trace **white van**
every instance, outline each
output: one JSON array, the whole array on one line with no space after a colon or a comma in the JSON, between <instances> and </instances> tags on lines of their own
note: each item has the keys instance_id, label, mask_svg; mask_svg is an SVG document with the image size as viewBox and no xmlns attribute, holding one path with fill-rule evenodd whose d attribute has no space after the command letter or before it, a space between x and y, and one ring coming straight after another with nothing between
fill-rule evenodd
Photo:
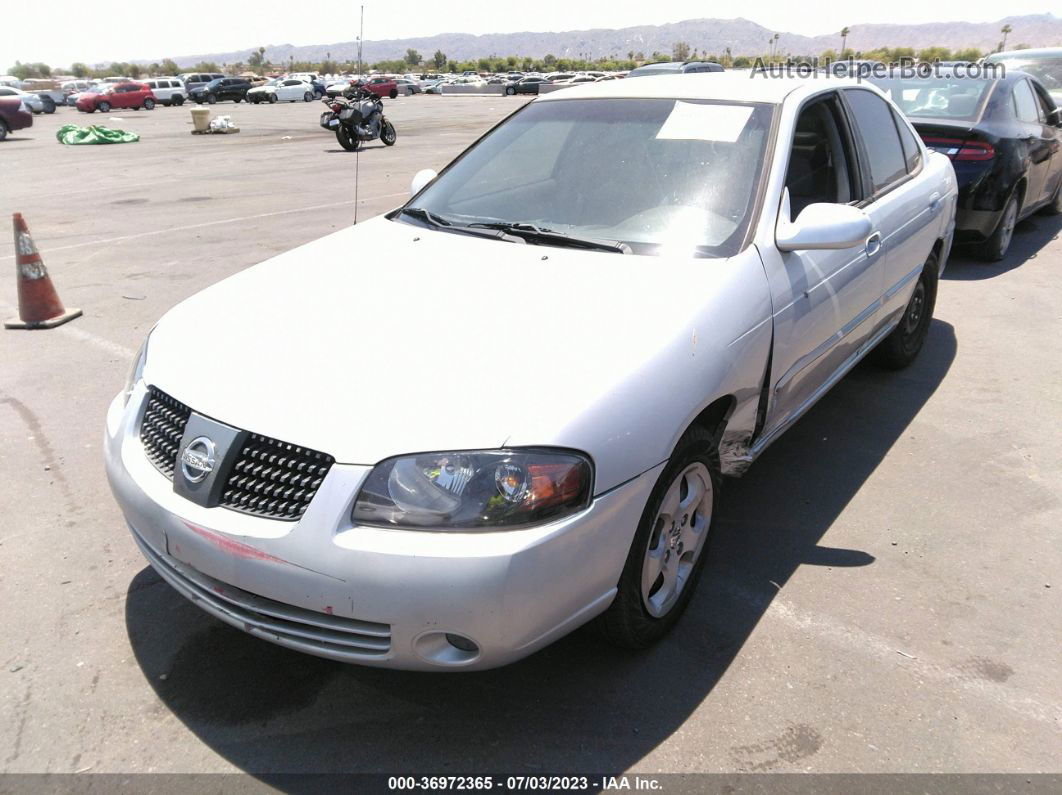
<instances>
[{"instance_id":1,"label":"white van","mask_svg":"<svg viewBox=\"0 0 1062 795\"><path fill-rule=\"evenodd\" d=\"M167 106L179 106L183 104L187 97L186 87L182 81L175 77L157 77L142 81L154 92L157 102Z\"/></svg>"}]
</instances>

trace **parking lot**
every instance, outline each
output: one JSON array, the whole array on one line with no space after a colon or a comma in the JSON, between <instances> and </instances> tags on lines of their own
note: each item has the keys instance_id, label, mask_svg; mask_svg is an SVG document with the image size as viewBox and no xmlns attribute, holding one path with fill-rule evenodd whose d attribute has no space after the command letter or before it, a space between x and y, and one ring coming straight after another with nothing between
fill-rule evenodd
<instances>
[{"instance_id":1,"label":"parking lot","mask_svg":"<svg viewBox=\"0 0 1062 795\"><path fill-rule=\"evenodd\" d=\"M714 557L679 631L645 653L618 652L584 629L515 666L471 675L416 674L347 666L287 651L223 625L184 600L153 573L137 550L109 493L100 458L104 413L146 332L171 305L232 273L352 223L357 166L360 219L400 205L416 170L441 167L524 98L414 96L385 103L399 136L392 149L372 141L357 158L316 125L322 104L214 105L241 126L239 135L193 136L188 107L88 116L65 107L0 143L0 210L22 213L64 302L85 316L51 332L0 332L0 593L4 617L0 736L4 772L431 772L471 774L485 772L1053 772L1062 768L1062 355L1062 218L1038 215L1019 225L1008 259L991 265L958 255L947 265L927 346L911 369L892 374L861 364L759 460L742 480L727 481ZM141 133L139 144L61 147L54 131L68 122L101 123ZM0 244L0 313L15 315L14 250ZM209 319L204 318L201 351L211 357Z\"/></svg>"}]
</instances>

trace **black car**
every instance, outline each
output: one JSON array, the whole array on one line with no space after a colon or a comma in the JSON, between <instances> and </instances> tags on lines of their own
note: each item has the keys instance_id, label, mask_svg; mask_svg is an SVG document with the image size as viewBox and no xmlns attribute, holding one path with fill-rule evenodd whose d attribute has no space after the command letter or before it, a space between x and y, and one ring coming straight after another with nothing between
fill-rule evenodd
<instances>
[{"instance_id":1,"label":"black car","mask_svg":"<svg viewBox=\"0 0 1062 795\"><path fill-rule=\"evenodd\" d=\"M552 82L544 77L529 76L521 78L517 80L506 82L504 93L507 95L524 94L538 94L540 84Z\"/></svg>"},{"instance_id":2,"label":"black car","mask_svg":"<svg viewBox=\"0 0 1062 795\"><path fill-rule=\"evenodd\" d=\"M871 80L903 110L928 147L947 155L953 162L959 189L955 244L976 244L980 256L991 261L1003 259L1010 244L1015 223L1038 210L1062 214L1062 116L1044 86L1033 76L1019 71L1007 71L1005 76L974 77L955 71L927 77L894 77Z\"/></svg>"},{"instance_id":3,"label":"black car","mask_svg":"<svg viewBox=\"0 0 1062 795\"><path fill-rule=\"evenodd\" d=\"M219 101L231 100L238 103L246 98L247 91L251 88L251 84L248 80L241 78L226 78L214 79L206 84L195 88L189 92L190 99L198 103L206 102L211 105Z\"/></svg>"},{"instance_id":4,"label":"black car","mask_svg":"<svg viewBox=\"0 0 1062 795\"><path fill-rule=\"evenodd\" d=\"M631 70L626 77L656 76L678 74L698 73L721 72L725 71L723 66L714 62L705 62L688 61L684 62L661 62L644 65Z\"/></svg>"}]
</instances>

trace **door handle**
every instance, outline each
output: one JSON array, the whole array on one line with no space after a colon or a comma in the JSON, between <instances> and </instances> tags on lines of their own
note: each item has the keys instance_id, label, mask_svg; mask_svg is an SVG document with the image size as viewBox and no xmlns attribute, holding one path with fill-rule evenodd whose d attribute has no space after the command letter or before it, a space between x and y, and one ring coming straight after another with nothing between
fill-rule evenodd
<instances>
[{"instance_id":1,"label":"door handle","mask_svg":"<svg viewBox=\"0 0 1062 795\"><path fill-rule=\"evenodd\" d=\"M867 256L871 257L878 253L882 246L882 238L880 232L875 232L866 239L865 249Z\"/></svg>"},{"instance_id":2,"label":"door handle","mask_svg":"<svg viewBox=\"0 0 1062 795\"><path fill-rule=\"evenodd\" d=\"M940 203L940 192L935 192L930 196L929 203L929 209L934 212L938 207Z\"/></svg>"}]
</instances>

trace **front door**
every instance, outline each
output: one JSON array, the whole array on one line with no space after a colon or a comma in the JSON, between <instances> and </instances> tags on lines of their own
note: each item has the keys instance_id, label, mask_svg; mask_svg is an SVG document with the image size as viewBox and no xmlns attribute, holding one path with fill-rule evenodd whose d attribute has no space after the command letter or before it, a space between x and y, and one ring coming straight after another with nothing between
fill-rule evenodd
<instances>
[{"instance_id":1,"label":"front door","mask_svg":"<svg viewBox=\"0 0 1062 795\"><path fill-rule=\"evenodd\" d=\"M885 252L878 229L866 243L848 249L784 252L764 251L762 257L780 257L781 263L766 262L774 305L774 347L772 363L773 385L764 432L766 436L805 409L849 355L852 340L862 339L875 318L883 287L881 262ZM786 188L790 219L796 219L804 208L815 203L859 204L863 199L863 190L854 143L843 106L835 91L816 98L802 108L791 136Z\"/></svg>"}]
</instances>

